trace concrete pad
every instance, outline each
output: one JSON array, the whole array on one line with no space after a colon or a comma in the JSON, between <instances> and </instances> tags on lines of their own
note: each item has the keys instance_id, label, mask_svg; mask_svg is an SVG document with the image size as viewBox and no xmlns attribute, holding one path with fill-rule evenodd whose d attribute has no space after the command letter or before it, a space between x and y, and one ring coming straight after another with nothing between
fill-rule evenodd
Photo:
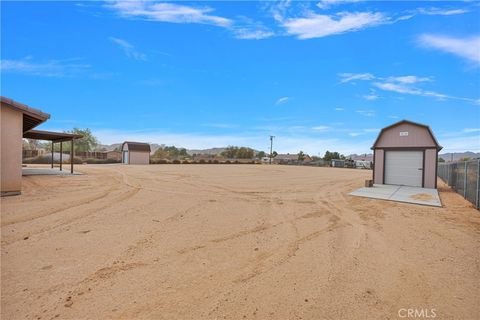
<instances>
[{"instance_id":1,"label":"concrete pad","mask_svg":"<svg viewBox=\"0 0 480 320\"><path fill-rule=\"evenodd\" d=\"M59 168L33 168L25 167L23 168L22 169L22 176L41 175L59 175L63 176L78 175L82 175L82 173L77 172L71 173L69 167L68 170L66 170L60 171Z\"/></svg>"},{"instance_id":2,"label":"concrete pad","mask_svg":"<svg viewBox=\"0 0 480 320\"><path fill-rule=\"evenodd\" d=\"M433 189L414 187L390 185L382 185L376 184L370 188L363 187L348 194L350 195L385 200L401 202L424 205L441 207L442 205L437 190Z\"/></svg>"}]
</instances>

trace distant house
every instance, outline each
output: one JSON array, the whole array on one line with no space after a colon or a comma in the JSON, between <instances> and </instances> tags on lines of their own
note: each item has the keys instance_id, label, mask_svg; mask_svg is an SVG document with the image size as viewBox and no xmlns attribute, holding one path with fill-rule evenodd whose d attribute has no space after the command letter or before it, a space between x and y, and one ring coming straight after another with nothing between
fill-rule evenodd
<instances>
[{"instance_id":1,"label":"distant house","mask_svg":"<svg viewBox=\"0 0 480 320\"><path fill-rule=\"evenodd\" d=\"M148 143L137 142L133 142L125 141L122 145L121 149L122 155L122 164L149 164L150 160L150 155L151 149Z\"/></svg>"},{"instance_id":2,"label":"distant house","mask_svg":"<svg viewBox=\"0 0 480 320\"><path fill-rule=\"evenodd\" d=\"M122 159L122 152L117 150L112 150L114 151L107 151L106 154L106 159L113 159L117 161L121 161Z\"/></svg>"},{"instance_id":3,"label":"distant house","mask_svg":"<svg viewBox=\"0 0 480 320\"><path fill-rule=\"evenodd\" d=\"M273 159L273 163L280 164L286 164L292 162L298 161L298 155L296 154L279 154L274 158Z\"/></svg>"},{"instance_id":4,"label":"distant house","mask_svg":"<svg viewBox=\"0 0 480 320\"><path fill-rule=\"evenodd\" d=\"M372 169L372 161L360 160L355 160L355 167L359 169Z\"/></svg>"},{"instance_id":5,"label":"distant house","mask_svg":"<svg viewBox=\"0 0 480 320\"><path fill-rule=\"evenodd\" d=\"M270 157L262 157L261 160L262 163L270 163Z\"/></svg>"},{"instance_id":6,"label":"distant house","mask_svg":"<svg viewBox=\"0 0 480 320\"><path fill-rule=\"evenodd\" d=\"M334 167L341 167L341 168L345 167L345 160L339 159L332 159L331 162L331 166Z\"/></svg>"},{"instance_id":7,"label":"distant house","mask_svg":"<svg viewBox=\"0 0 480 320\"><path fill-rule=\"evenodd\" d=\"M346 157L356 161L368 161L373 162L373 154L362 154L360 155L354 154Z\"/></svg>"},{"instance_id":8,"label":"distant house","mask_svg":"<svg viewBox=\"0 0 480 320\"><path fill-rule=\"evenodd\" d=\"M305 154L304 157L303 162L310 162L314 160L309 156L309 155Z\"/></svg>"}]
</instances>

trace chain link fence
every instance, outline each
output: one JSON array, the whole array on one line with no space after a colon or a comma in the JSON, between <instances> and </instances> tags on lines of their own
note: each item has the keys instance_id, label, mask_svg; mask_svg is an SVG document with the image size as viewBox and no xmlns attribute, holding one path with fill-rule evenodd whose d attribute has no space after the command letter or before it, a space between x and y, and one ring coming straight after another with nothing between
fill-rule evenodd
<instances>
[{"instance_id":1,"label":"chain link fence","mask_svg":"<svg viewBox=\"0 0 480 320\"><path fill-rule=\"evenodd\" d=\"M480 207L480 191L479 187L480 179L479 169L480 165L480 159L474 159L476 160L454 162L452 163L438 163L438 176L458 193L462 195L466 199L475 205L478 210Z\"/></svg>"}]
</instances>

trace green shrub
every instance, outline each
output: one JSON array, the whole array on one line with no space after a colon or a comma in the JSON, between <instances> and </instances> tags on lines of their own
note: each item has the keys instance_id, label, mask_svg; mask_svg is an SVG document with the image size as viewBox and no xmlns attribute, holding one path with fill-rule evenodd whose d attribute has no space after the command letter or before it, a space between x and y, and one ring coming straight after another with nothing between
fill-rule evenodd
<instances>
[{"instance_id":1,"label":"green shrub","mask_svg":"<svg viewBox=\"0 0 480 320\"><path fill-rule=\"evenodd\" d=\"M150 159L150 163L153 164L168 164L169 162L165 159Z\"/></svg>"},{"instance_id":2,"label":"green shrub","mask_svg":"<svg viewBox=\"0 0 480 320\"><path fill-rule=\"evenodd\" d=\"M23 159L23 163L28 164L50 164L51 162L51 156L38 156L36 157ZM58 163L58 161L54 161L54 163Z\"/></svg>"},{"instance_id":3,"label":"green shrub","mask_svg":"<svg viewBox=\"0 0 480 320\"><path fill-rule=\"evenodd\" d=\"M73 163L76 164L82 164L83 162L81 158L79 157L73 157ZM64 165L65 164L69 164L70 162L70 160L63 160Z\"/></svg>"},{"instance_id":4,"label":"green shrub","mask_svg":"<svg viewBox=\"0 0 480 320\"><path fill-rule=\"evenodd\" d=\"M114 159L100 159L92 158L82 159L74 157L74 163L76 163L76 161L79 161L79 163L96 164L103 164L116 163L120 163L121 161Z\"/></svg>"},{"instance_id":5,"label":"green shrub","mask_svg":"<svg viewBox=\"0 0 480 320\"><path fill-rule=\"evenodd\" d=\"M42 155L44 156L39 156L32 158L28 158L23 160L23 163L28 164L51 164L51 155ZM83 163L82 159L78 157L74 157L73 160L74 164L81 164ZM71 163L69 159L62 159L62 163L67 164ZM60 163L59 159L54 159L54 163L58 164Z\"/></svg>"}]
</instances>

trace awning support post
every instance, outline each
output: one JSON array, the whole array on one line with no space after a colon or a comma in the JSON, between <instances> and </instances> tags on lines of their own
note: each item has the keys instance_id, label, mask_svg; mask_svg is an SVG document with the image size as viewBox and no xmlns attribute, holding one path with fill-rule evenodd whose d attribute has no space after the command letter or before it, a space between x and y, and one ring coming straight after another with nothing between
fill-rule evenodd
<instances>
[{"instance_id":1,"label":"awning support post","mask_svg":"<svg viewBox=\"0 0 480 320\"><path fill-rule=\"evenodd\" d=\"M72 139L71 142L70 160L71 168L71 173L72 175L74 171L73 170L73 166L74 150L74 139Z\"/></svg>"},{"instance_id":2,"label":"awning support post","mask_svg":"<svg viewBox=\"0 0 480 320\"><path fill-rule=\"evenodd\" d=\"M52 140L51 145L51 167L53 170L54 164L54 143Z\"/></svg>"},{"instance_id":3,"label":"awning support post","mask_svg":"<svg viewBox=\"0 0 480 320\"><path fill-rule=\"evenodd\" d=\"M60 171L62 171L63 154L63 141L61 141L60 144Z\"/></svg>"}]
</instances>

